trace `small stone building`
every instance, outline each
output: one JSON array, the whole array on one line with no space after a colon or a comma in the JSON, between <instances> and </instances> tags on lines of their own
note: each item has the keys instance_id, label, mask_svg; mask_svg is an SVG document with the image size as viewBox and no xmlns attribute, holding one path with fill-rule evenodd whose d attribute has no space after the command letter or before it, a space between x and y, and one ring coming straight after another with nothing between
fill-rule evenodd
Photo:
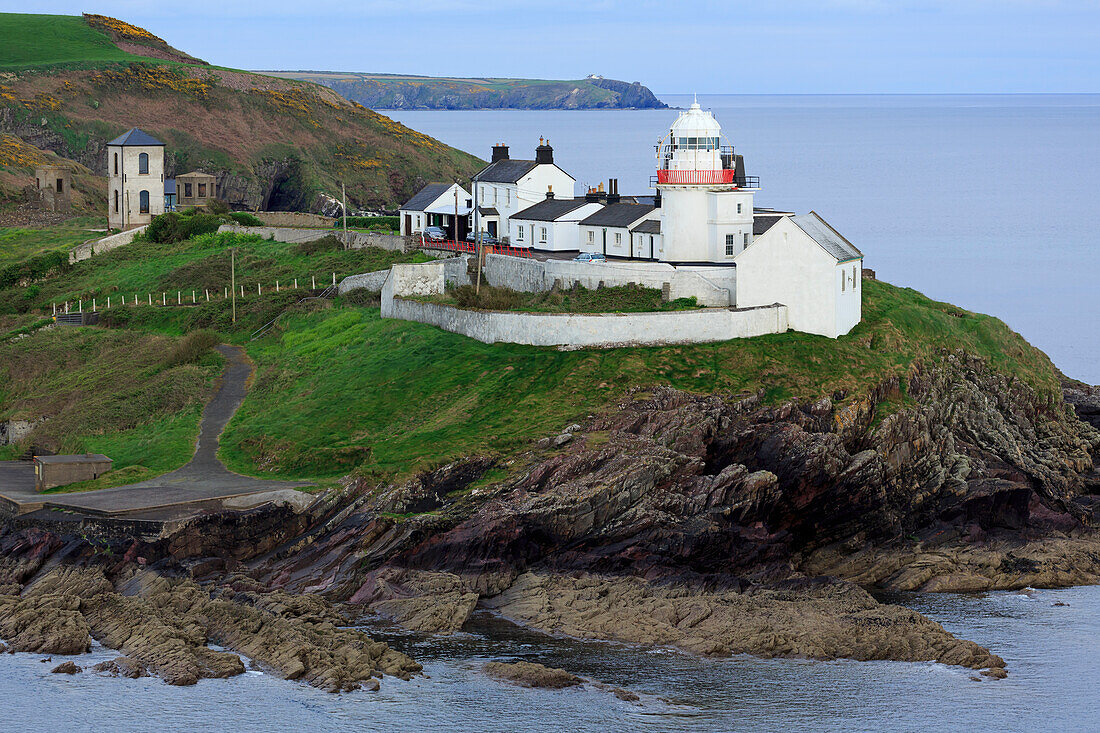
<instances>
[{"instance_id":1,"label":"small stone building","mask_svg":"<svg viewBox=\"0 0 1100 733\"><path fill-rule=\"evenodd\" d=\"M215 176L199 171L195 171L175 177L176 190L176 208L181 209L205 205L217 198L216 183Z\"/></svg>"},{"instance_id":2,"label":"small stone building","mask_svg":"<svg viewBox=\"0 0 1100 733\"><path fill-rule=\"evenodd\" d=\"M44 165L37 167L35 175L35 187L41 208L49 211L66 213L71 210L71 190L72 172L68 167L57 165Z\"/></svg>"},{"instance_id":3,"label":"small stone building","mask_svg":"<svg viewBox=\"0 0 1100 733\"><path fill-rule=\"evenodd\" d=\"M101 454L78 454L72 455L38 456L34 457L35 479L35 491L41 492L51 488L81 481L92 480L112 469L113 460Z\"/></svg>"}]
</instances>

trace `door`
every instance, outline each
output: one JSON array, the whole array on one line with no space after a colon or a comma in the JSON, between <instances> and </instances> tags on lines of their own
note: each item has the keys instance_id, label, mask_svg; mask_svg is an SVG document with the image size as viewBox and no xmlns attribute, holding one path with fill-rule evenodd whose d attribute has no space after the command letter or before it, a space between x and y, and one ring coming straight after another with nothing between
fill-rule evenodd
<instances>
[{"instance_id":1,"label":"door","mask_svg":"<svg viewBox=\"0 0 1100 733\"><path fill-rule=\"evenodd\" d=\"M411 215L407 214L405 216L405 221L404 232L406 236L412 234L412 219Z\"/></svg>"}]
</instances>

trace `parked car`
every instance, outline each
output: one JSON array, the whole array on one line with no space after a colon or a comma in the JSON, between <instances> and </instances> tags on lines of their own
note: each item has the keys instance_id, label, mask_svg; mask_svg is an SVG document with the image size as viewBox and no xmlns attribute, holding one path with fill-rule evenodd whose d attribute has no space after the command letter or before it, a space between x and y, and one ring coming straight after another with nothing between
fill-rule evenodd
<instances>
[{"instance_id":1,"label":"parked car","mask_svg":"<svg viewBox=\"0 0 1100 733\"><path fill-rule=\"evenodd\" d=\"M583 262L588 262L601 263L606 262L606 258L604 254L596 252L598 253L581 253L574 258L574 261Z\"/></svg>"},{"instance_id":2,"label":"parked car","mask_svg":"<svg viewBox=\"0 0 1100 733\"><path fill-rule=\"evenodd\" d=\"M494 245L499 243L497 238L488 232L482 231L480 236L481 244ZM475 233L471 231L466 235L466 241L471 242L475 242Z\"/></svg>"},{"instance_id":3,"label":"parked car","mask_svg":"<svg viewBox=\"0 0 1100 733\"><path fill-rule=\"evenodd\" d=\"M427 239L434 242L441 242L446 240L446 233L441 227L435 226L429 226L424 228L423 232L423 236Z\"/></svg>"}]
</instances>

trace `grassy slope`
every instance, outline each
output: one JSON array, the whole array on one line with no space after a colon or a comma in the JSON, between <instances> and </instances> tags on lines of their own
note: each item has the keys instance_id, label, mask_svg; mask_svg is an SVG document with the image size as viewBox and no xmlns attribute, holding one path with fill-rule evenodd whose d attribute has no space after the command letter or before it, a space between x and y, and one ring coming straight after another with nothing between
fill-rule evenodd
<instances>
[{"instance_id":1,"label":"grassy slope","mask_svg":"<svg viewBox=\"0 0 1100 733\"><path fill-rule=\"evenodd\" d=\"M212 392L214 378L221 370L222 358L209 350L194 363L170 364L177 338L125 330L50 328L26 338L0 344L0 420L15 419L37 420L50 417L35 430L33 444L63 453L100 452L110 456L127 481L136 481L176 468L189 460L194 450L202 407ZM22 452L26 445L0 449L0 457L7 458Z\"/></svg>"},{"instance_id":2,"label":"grassy slope","mask_svg":"<svg viewBox=\"0 0 1100 733\"><path fill-rule=\"evenodd\" d=\"M565 352L506 344L487 345L425 325L381 320L374 309L348 307L292 317L283 323L283 336L250 345L250 354L260 367L253 391L223 437L223 455L233 469L255 471L257 467L286 476L328 476L356 468L384 478L477 452L506 452L622 398L629 388L663 384L697 392L736 393L764 388L771 402L794 398L813 400L845 389L855 399L885 378L906 373L915 361L934 356L940 348L962 348L987 359L997 369L1028 382L1047 396L1057 394L1055 371L1049 360L996 318L963 312L913 291L870 281L865 286L864 321L849 335L836 340L792 333L711 344Z\"/></svg>"},{"instance_id":3,"label":"grassy slope","mask_svg":"<svg viewBox=\"0 0 1100 733\"><path fill-rule=\"evenodd\" d=\"M129 304L136 293L146 303L148 294L159 300L161 292L170 292L173 299L177 292L208 289L220 295L229 284L231 272L229 247L236 247L237 284L245 287L247 298L253 298L258 282L266 292L273 291L278 279L281 289L290 286L296 277L300 288L308 288L314 275L320 287L330 284L334 271L338 280L351 274L384 269L396 262L424 261L419 253L401 253L371 248L356 250L324 250L308 254L311 248L266 240L254 235L226 234L203 235L195 239L173 244L135 243L76 264L69 270L37 285L36 295L28 298L28 289L16 287L0 290L0 313L34 311L49 314L52 303L84 301L89 304L93 298L104 305L109 294L116 304L124 294Z\"/></svg>"},{"instance_id":4,"label":"grassy slope","mask_svg":"<svg viewBox=\"0 0 1100 733\"><path fill-rule=\"evenodd\" d=\"M89 229L104 229L106 225L105 217L73 217L60 226L39 228L0 227L0 265L20 261L34 255L49 251L66 251L88 239L104 235Z\"/></svg>"},{"instance_id":5,"label":"grassy slope","mask_svg":"<svg viewBox=\"0 0 1100 733\"><path fill-rule=\"evenodd\" d=\"M0 13L0 69L11 70L54 66L89 67L104 63L119 63L137 60L140 58L119 49L108 36L88 26L80 16L46 15L33 15L10 13Z\"/></svg>"}]
</instances>

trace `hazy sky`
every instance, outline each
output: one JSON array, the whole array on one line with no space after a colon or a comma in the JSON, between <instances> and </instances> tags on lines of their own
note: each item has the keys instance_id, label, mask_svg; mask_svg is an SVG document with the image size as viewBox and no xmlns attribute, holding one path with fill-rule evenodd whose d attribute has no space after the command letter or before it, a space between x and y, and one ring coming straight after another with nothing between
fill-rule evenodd
<instances>
[{"instance_id":1,"label":"hazy sky","mask_svg":"<svg viewBox=\"0 0 1100 733\"><path fill-rule=\"evenodd\" d=\"M93 5L87 1L37 0L31 3L0 0L0 10L76 14L83 10L115 16L150 29L176 47L221 65L250 69L316 69L454 75L578 78L591 73L645 83L658 93L1087 92L1100 92L1100 0L698 0L691 2L657 2L649 0L358 0L347 3L330 0L187 0L177 3L130 0Z\"/></svg>"}]
</instances>

